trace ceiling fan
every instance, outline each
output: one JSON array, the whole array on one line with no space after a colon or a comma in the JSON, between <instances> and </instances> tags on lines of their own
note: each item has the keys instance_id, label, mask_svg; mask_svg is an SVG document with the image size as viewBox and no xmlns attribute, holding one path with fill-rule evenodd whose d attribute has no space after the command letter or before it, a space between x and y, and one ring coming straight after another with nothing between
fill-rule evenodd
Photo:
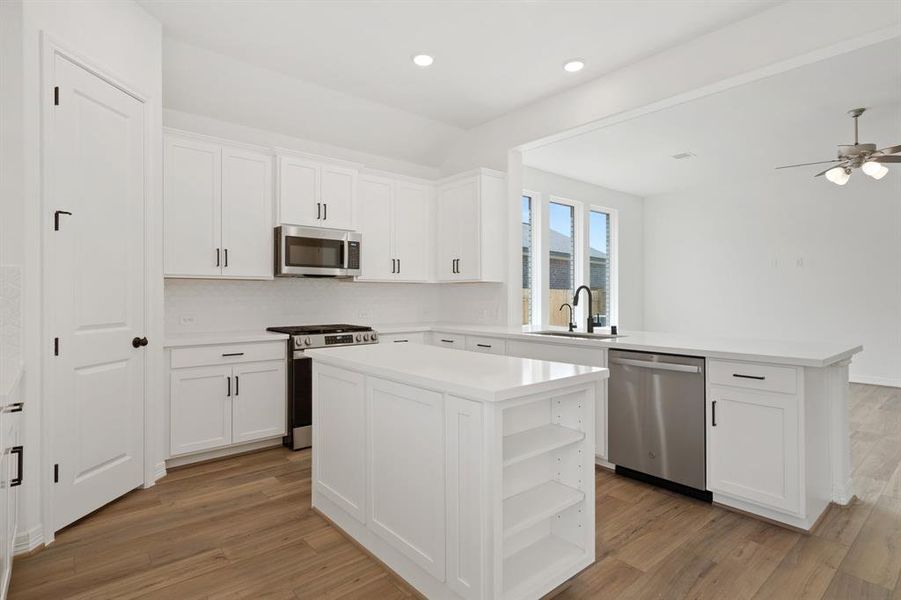
<instances>
[{"instance_id":1,"label":"ceiling fan","mask_svg":"<svg viewBox=\"0 0 901 600\"><path fill-rule=\"evenodd\" d=\"M874 143L859 143L858 136L858 119L865 112L866 108L857 108L847 112L854 119L854 145L839 145L838 158L833 160L782 166L776 169L781 169L824 164L832 164L829 168L815 175L816 178L824 174L828 180L838 185L845 185L850 177L852 170L859 168L867 175L877 180L883 177L889 172L884 163L901 163L901 150L901 145L892 146L877 150Z\"/></svg>"}]
</instances>

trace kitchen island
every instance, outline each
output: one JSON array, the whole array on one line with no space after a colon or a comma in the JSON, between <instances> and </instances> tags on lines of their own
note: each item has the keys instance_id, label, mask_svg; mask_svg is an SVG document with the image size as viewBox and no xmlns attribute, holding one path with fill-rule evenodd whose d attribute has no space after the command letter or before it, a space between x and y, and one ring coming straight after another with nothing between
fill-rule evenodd
<instances>
[{"instance_id":1,"label":"kitchen island","mask_svg":"<svg viewBox=\"0 0 901 600\"><path fill-rule=\"evenodd\" d=\"M538 360L463 352L417 344L379 344L307 351L313 360L313 507L430 599L540 598L595 562L594 449L595 404L599 387L608 374L607 369Z\"/></svg>"}]
</instances>

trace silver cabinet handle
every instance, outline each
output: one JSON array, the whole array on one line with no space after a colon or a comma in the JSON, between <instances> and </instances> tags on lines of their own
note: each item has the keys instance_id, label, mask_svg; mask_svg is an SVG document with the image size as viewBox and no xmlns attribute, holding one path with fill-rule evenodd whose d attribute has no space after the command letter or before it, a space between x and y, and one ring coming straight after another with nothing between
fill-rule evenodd
<instances>
[{"instance_id":1,"label":"silver cabinet handle","mask_svg":"<svg viewBox=\"0 0 901 600\"><path fill-rule=\"evenodd\" d=\"M620 358L612 358L608 360L611 363L629 366L659 370L663 370L687 373L701 373L700 367L692 365L685 365L672 363L656 362L630 359Z\"/></svg>"}]
</instances>

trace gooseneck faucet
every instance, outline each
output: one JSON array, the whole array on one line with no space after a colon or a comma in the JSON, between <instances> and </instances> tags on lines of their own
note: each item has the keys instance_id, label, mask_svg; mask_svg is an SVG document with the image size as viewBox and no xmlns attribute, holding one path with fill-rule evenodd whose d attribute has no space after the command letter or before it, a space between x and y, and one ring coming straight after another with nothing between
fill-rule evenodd
<instances>
[{"instance_id":1,"label":"gooseneck faucet","mask_svg":"<svg viewBox=\"0 0 901 600\"><path fill-rule=\"evenodd\" d=\"M582 285L576 289L573 299L572 306L574 307L578 306L579 299L579 295L582 290L586 291L588 298L588 308L587 331L589 333L593 333L594 329L594 324L592 310L592 293L589 287L585 285Z\"/></svg>"},{"instance_id":2,"label":"gooseneck faucet","mask_svg":"<svg viewBox=\"0 0 901 600\"><path fill-rule=\"evenodd\" d=\"M573 307L569 303L565 303L561 305L559 310L561 311L565 308L569 308L568 329L569 332L573 332L575 329L575 324L573 321Z\"/></svg>"}]
</instances>

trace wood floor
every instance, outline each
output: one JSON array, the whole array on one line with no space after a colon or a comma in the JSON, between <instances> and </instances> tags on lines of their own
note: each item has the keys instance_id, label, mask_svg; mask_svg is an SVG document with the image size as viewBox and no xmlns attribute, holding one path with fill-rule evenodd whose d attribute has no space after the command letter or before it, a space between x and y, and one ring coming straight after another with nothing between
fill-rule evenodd
<instances>
[{"instance_id":1,"label":"wood floor","mask_svg":"<svg viewBox=\"0 0 901 600\"><path fill-rule=\"evenodd\" d=\"M13 600L72 598L155 598L390 599L412 597L412 592L310 510L310 453L275 449L173 471L155 487L130 494L60 533L52 546L15 561L9 598ZM811 536L805 535L604 472L597 473L597 562L556 597L561 600L597 598L838 599L901 599L901 389L853 385L851 407L855 500L848 508L832 508Z\"/></svg>"}]
</instances>

